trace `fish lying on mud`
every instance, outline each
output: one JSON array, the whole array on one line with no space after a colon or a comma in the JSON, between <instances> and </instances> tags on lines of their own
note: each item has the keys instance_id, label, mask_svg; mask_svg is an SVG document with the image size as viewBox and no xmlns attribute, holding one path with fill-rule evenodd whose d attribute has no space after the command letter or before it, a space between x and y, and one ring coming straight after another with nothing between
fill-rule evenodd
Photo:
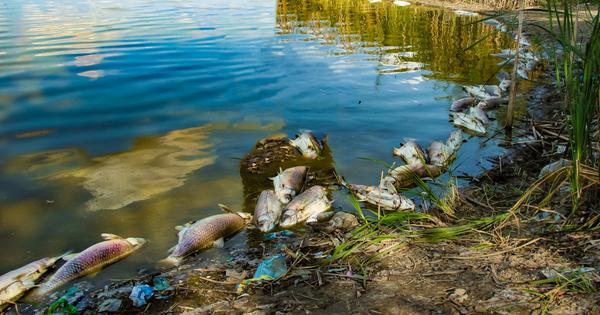
<instances>
[{"instance_id":1,"label":"fish lying on mud","mask_svg":"<svg viewBox=\"0 0 600 315\"><path fill-rule=\"evenodd\" d=\"M248 222L252 220L252 216L246 213L234 213L223 205L219 205L221 209L229 213L210 216L198 221L188 223L183 226L177 226L176 229L180 230L178 244L170 250L171 254L164 260L178 265L187 256L199 250L214 246L220 248L224 246L224 238L228 237L233 235L245 227Z\"/></svg>"},{"instance_id":2,"label":"fish lying on mud","mask_svg":"<svg viewBox=\"0 0 600 315\"><path fill-rule=\"evenodd\" d=\"M468 98L459 99L452 103L451 108L450 106L450 111L457 112L470 107L478 101L480 100L474 97L466 97Z\"/></svg>"},{"instance_id":3,"label":"fish lying on mud","mask_svg":"<svg viewBox=\"0 0 600 315\"><path fill-rule=\"evenodd\" d=\"M333 201L329 201L327 197L327 190L321 186L313 186L293 199L285 208L280 220L280 227L289 227L301 222L306 221L309 223L317 221L318 214L327 211L330 207Z\"/></svg>"},{"instance_id":4,"label":"fish lying on mud","mask_svg":"<svg viewBox=\"0 0 600 315\"><path fill-rule=\"evenodd\" d=\"M415 203L410 199L402 195L398 194L396 190L393 186L388 188L381 188L381 194L378 186L369 186L353 184L348 184L347 188L353 191L358 198L358 201L368 203L376 206L381 204L381 208L385 210L398 211L414 211L416 207Z\"/></svg>"},{"instance_id":5,"label":"fish lying on mud","mask_svg":"<svg viewBox=\"0 0 600 315\"><path fill-rule=\"evenodd\" d=\"M295 167L289 168L282 172L280 168L280 174L270 179L274 182L275 193L281 203L284 205L288 204L299 192L302 188L306 179L307 174L309 168L305 166L299 166Z\"/></svg>"},{"instance_id":6,"label":"fish lying on mud","mask_svg":"<svg viewBox=\"0 0 600 315\"><path fill-rule=\"evenodd\" d=\"M4 301L16 301L28 291L36 286L36 281L50 269L55 263L66 255L44 258L30 263L18 269L12 271L0 276L0 311L10 305L10 304Z\"/></svg>"},{"instance_id":7,"label":"fish lying on mud","mask_svg":"<svg viewBox=\"0 0 600 315\"><path fill-rule=\"evenodd\" d=\"M418 143L414 140L407 140L405 144L401 143L402 147L398 149L399 148L394 148L393 155L401 157L405 164L411 164L421 162L421 159L425 161L427 158L423 150Z\"/></svg>"},{"instance_id":8,"label":"fish lying on mud","mask_svg":"<svg viewBox=\"0 0 600 315\"><path fill-rule=\"evenodd\" d=\"M119 236L105 233L101 235L106 241L98 243L88 248L81 253L71 254L62 258L68 261L55 272L47 282L46 281L34 295L38 296L45 294L69 282L82 277L99 272L104 267L123 259L139 249L148 241L143 238L129 238L125 239Z\"/></svg>"},{"instance_id":9,"label":"fish lying on mud","mask_svg":"<svg viewBox=\"0 0 600 315\"><path fill-rule=\"evenodd\" d=\"M416 164L404 165L396 168L390 171L383 179L384 187L389 187L390 184L397 188L402 187L408 187L414 185L413 174L421 178L428 177L436 177L440 175L446 171L445 168L433 165L425 165L421 163L414 163Z\"/></svg>"},{"instance_id":10,"label":"fish lying on mud","mask_svg":"<svg viewBox=\"0 0 600 315\"><path fill-rule=\"evenodd\" d=\"M290 140L290 145L298 149L302 154L302 155L311 159L316 159L324 148L328 138L327 134L320 142L319 142L313 134L309 131L304 131L294 140Z\"/></svg>"},{"instance_id":11,"label":"fish lying on mud","mask_svg":"<svg viewBox=\"0 0 600 315\"><path fill-rule=\"evenodd\" d=\"M452 160L455 156L455 151L451 148L445 144L438 141L433 141L426 150L428 155L430 165L440 166L439 167L447 166L448 162Z\"/></svg>"},{"instance_id":12,"label":"fish lying on mud","mask_svg":"<svg viewBox=\"0 0 600 315\"><path fill-rule=\"evenodd\" d=\"M260 231L264 232L268 232L275 228L279 222L281 216L283 211L283 206L273 191L269 190L264 190L261 194L258 199L255 209L254 217L255 219L255 224Z\"/></svg>"}]
</instances>

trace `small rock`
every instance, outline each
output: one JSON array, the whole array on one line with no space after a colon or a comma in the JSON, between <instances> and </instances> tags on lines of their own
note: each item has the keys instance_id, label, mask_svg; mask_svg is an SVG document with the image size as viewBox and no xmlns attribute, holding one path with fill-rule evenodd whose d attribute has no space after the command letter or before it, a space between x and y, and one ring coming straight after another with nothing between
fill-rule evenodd
<instances>
[{"instance_id":1,"label":"small rock","mask_svg":"<svg viewBox=\"0 0 600 315\"><path fill-rule=\"evenodd\" d=\"M122 303L122 301L118 299L111 299L104 301L99 307L98 313L99 312L117 312L120 307Z\"/></svg>"},{"instance_id":2,"label":"small rock","mask_svg":"<svg viewBox=\"0 0 600 315\"><path fill-rule=\"evenodd\" d=\"M359 225L358 221L356 217L356 216L343 212L337 212L330 221L332 222L331 227L335 229L339 229L345 231Z\"/></svg>"}]
</instances>

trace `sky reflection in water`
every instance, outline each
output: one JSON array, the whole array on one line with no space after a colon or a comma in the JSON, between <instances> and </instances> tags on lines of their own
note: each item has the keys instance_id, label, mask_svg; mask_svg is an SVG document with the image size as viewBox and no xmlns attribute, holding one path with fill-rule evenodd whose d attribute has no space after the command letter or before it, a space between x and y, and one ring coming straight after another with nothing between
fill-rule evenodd
<instances>
[{"instance_id":1,"label":"sky reflection in water","mask_svg":"<svg viewBox=\"0 0 600 315\"><path fill-rule=\"evenodd\" d=\"M464 48L493 30L480 24L465 25L474 20L443 10L416 6L400 7L384 2L321 0L261 1L150 1L138 2L9 0L0 12L0 146L1 183L0 234L6 254L0 258L0 274L43 256L56 255L73 248L78 251L100 241L100 232L151 239L146 247L93 280L98 285L109 278L130 277L139 268L152 268L177 241L174 226L218 213L217 203L223 203L238 211L250 209L252 200L268 182L267 176L255 187L243 187L237 163L259 139L274 133L292 134L310 128L319 138L328 133L332 159L348 180L364 184L377 184L383 166L355 158L362 157L393 162L392 149L405 139L415 139L425 147L433 140L444 140L452 129L447 111L452 98L460 95L458 84L482 84L494 73L496 61L487 55L508 45L505 36L496 33L472 51L461 53ZM498 155L498 149L478 148L482 140L472 139L461 148L460 171L477 172L483 155ZM230 243L244 246L246 234L240 234ZM228 251L215 249L205 254L226 257ZM333 198L342 203L343 198L335 192Z\"/></svg>"}]
</instances>

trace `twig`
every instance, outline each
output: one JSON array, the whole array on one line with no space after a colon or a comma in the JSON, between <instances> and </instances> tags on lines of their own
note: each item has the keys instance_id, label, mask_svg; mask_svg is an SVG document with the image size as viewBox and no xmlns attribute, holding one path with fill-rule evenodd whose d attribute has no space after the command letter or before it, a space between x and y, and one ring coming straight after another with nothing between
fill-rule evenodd
<instances>
[{"instance_id":1,"label":"twig","mask_svg":"<svg viewBox=\"0 0 600 315\"><path fill-rule=\"evenodd\" d=\"M437 272L427 273L421 275L423 276L430 276L447 275L453 275L464 272L466 270L455 270L455 271Z\"/></svg>"},{"instance_id":2,"label":"twig","mask_svg":"<svg viewBox=\"0 0 600 315\"><path fill-rule=\"evenodd\" d=\"M218 281L203 277L199 276L196 276L200 279L210 282L220 284L227 284L232 285L237 284L241 284L244 282L226 282Z\"/></svg>"},{"instance_id":3,"label":"twig","mask_svg":"<svg viewBox=\"0 0 600 315\"><path fill-rule=\"evenodd\" d=\"M443 259L454 259L461 260L476 259L489 257L499 255L516 250L522 248L540 240L542 238L538 238L518 247L512 249L499 252L487 255L470 257L459 257L455 256L443 257Z\"/></svg>"},{"instance_id":4,"label":"twig","mask_svg":"<svg viewBox=\"0 0 600 315\"><path fill-rule=\"evenodd\" d=\"M306 298L309 299L316 301L320 301L318 299L307 296L300 293L298 293L298 295Z\"/></svg>"},{"instance_id":5,"label":"twig","mask_svg":"<svg viewBox=\"0 0 600 315\"><path fill-rule=\"evenodd\" d=\"M20 315L19 310L18 312L18 307L17 303L16 303L12 301L4 300L0 300L0 302L5 303L13 304L15 306L15 310L18 315Z\"/></svg>"},{"instance_id":6,"label":"twig","mask_svg":"<svg viewBox=\"0 0 600 315\"><path fill-rule=\"evenodd\" d=\"M381 197L383 181L383 172L382 170L381 177L379 188L379 194L378 207L378 211L377 216L378 214L378 220L380 220L380 216L381 202Z\"/></svg>"}]
</instances>

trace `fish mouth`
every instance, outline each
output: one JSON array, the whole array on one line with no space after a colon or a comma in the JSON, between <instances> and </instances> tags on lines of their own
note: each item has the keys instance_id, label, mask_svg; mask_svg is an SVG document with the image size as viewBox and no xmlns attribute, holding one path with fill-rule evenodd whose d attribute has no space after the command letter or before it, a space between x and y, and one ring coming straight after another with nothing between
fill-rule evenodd
<instances>
[{"instance_id":1,"label":"fish mouth","mask_svg":"<svg viewBox=\"0 0 600 315\"><path fill-rule=\"evenodd\" d=\"M265 220L260 220L257 225L260 231L265 232L267 232L271 230L274 226L267 221Z\"/></svg>"}]
</instances>

